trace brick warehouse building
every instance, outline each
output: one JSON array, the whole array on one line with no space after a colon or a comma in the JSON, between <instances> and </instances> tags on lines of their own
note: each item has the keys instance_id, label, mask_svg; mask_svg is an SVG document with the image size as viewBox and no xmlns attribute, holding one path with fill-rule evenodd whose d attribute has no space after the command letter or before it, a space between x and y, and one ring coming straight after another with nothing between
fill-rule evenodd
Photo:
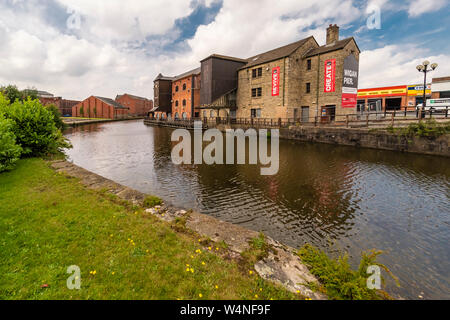
<instances>
[{"instance_id":1,"label":"brick warehouse building","mask_svg":"<svg viewBox=\"0 0 450 320\"><path fill-rule=\"evenodd\" d=\"M45 106L46 105L52 104L56 106L59 110L62 116L72 116L72 107L81 102L80 101L63 99L62 97L56 97L52 94L44 91L38 91L38 98L41 103Z\"/></svg>"},{"instance_id":2,"label":"brick warehouse building","mask_svg":"<svg viewBox=\"0 0 450 320\"><path fill-rule=\"evenodd\" d=\"M127 118L129 113L129 108L124 106L112 99L101 97L95 96L91 96L73 107L72 109L72 113L74 117L96 118L111 119L120 119Z\"/></svg>"},{"instance_id":3,"label":"brick warehouse building","mask_svg":"<svg viewBox=\"0 0 450 320\"><path fill-rule=\"evenodd\" d=\"M144 116L148 114L153 108L153 101L146 98L133 95L126 93L122 95L117 95L115 101L125 107L129 107L129 116Z\"/></svg>"},{"instance_id":4,"label":"brick warehouse building","mask_svg":"<svg viewBox=\"0 0 450 320\"><path fill-rule=\"evenodd\" d=\"M171 101L172 105L172 116L176 119L187 119L199 116L199 112L196 108L200 106L200 79L201 69L197 68L175 77L172 81L172 97Z\"/></svg>"},{"instance_id":5,"label":"brick warehouse building","mask_svg":"<svg viewBox=\"0 0 450 320\"><path fill-rule=\"evenodd\" d=\"M359 59L360 51L353 36L339 41L339 26L331 25L327 28L326 45L320 46L312 36L279 48L245 59L213 55L201 61L201 86L200 103L201 117L206 117L271 118L294 118L305 122L320 118L333 120L339 116L356 113L358 79L359 73ZM167 82L173 81L173 78L164 77L160 74L155 81L159 83L163 80ZM161 101L161 88L155 89L155 105L157 92ZM180 101L171 92L173 102Z\"/></svg>"}]
</instances>

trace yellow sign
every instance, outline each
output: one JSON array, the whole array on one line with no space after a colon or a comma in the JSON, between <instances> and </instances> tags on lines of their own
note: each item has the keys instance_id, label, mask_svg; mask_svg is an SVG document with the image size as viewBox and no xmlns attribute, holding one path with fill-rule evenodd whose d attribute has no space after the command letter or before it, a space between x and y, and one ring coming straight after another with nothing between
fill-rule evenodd
<instances>
[{"instance_id":1,"label":"yellow sign","mask_svg":"<svg viewBox=\"0 0 450 320\"><path fill-rule=\"evenodd\" d=\"M410 85L412 86L408 86L408 96L423 96L423 85ZM426 94L427 95L431 95L431 85L427 85Z\"/></svg>"}]
</instances>

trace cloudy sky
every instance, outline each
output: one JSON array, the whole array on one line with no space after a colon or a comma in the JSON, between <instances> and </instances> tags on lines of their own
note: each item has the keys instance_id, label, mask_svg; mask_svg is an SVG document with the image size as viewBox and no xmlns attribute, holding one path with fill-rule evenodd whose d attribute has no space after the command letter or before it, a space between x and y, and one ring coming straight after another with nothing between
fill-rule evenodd
<instances>
[{"instance_id":1,"label":"cloudy sky","mask_svg":"<svg viewBox=\"0 0 450 320\"><path fill-rule=\"evenodd\" d=\"M362 52L360 63L360 88L420 82L421 76L414 67L426 59L440 64L434 76L450 76L450 18L450 1L446 0L314 0L127 0L0 0L0 85L15 84L21 88L34 87L71 99L83 99L93 94L115 98L115 94L128 93L153 98L153 80L160 72L166 75L176 75L199 66L199 61L212 53L216 53L245 58L313 35L320 44L325 44L325 28L331 23L341 26L341 38L354 36ZM380 9L381 18L378 30L375 18L376 8Z\"/></svg>"}]
</instances>

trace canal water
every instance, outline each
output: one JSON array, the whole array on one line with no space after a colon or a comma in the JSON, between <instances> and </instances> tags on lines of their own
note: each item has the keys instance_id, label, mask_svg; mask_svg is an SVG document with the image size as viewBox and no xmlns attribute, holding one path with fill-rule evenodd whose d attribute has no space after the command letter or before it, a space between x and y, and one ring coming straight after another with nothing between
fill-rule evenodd
<instances>
[{"instance_id":1,"label":"canal water","mask_svg":"<svg viewBox=\"0 0 450 320\"><path fill-rule=\"evenodd\" d=\"M310 242L335 256L339 252L348 252L352 263L357 266L361 251L373 248L385 251L379 259L400 279L400 289L382 272L387 281L387 291L395 297L414 299L450 299L450 161L445 158L322 144L303 143L285 140L280 140L280 170L275 176L261 176L258 165L174 165L171 161L171 129L147 126L140 121L88 125L70 129L65 133L74 146L67 153L71 162L117 182L144 192L162 197L169 203L178 207L195 209L201 212L266 234L296 248Z\"/></svg>"}]
</instances>

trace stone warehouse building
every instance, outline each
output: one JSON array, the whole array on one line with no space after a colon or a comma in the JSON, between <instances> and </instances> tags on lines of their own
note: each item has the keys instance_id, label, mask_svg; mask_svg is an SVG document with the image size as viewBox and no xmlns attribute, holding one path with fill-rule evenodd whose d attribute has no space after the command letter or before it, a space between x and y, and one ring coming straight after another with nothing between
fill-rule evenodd
<instances>
[{"instance_id":1,"label":"stone warehouse building","mask_svg":"<svg viewBox=\"0 0 450 320\"><path fill-rule=\"evenodd\" d=\"M111 119L123 119L129 117L129 108L122 105L113 99L95 96L91 96L73 107L72 109L72 113L74 117L96 118Z\"/></svg>"},{"instance_id":2,"label":"stone warehouse building","mask_svg":"<svg viewBox=\"0 0 450 320\"><path fill-rule=\"evenodd\" d=\"M333 120L338 117L356 113L360 51L353 37L339 40L339 26L331 25L327 28L326 45L320 46L312 36L276 49L245 59L230 57L214 54L201 61L200 101L199 114L196 110L193 116L210 117L267 118L294 118L300 121ZM161 88L163 82L169 83L173 78L164 77L160 74L155 80L155 109L157 98L161 106L168 93ZM171 92L172 100L175 95Z\"/></svg>"},{"instance_id":3,"label":"stone warehouse building","mask_svg":"<svg viewBox=\"0 0 450 320\"><path fill-rule=\"evenodd\" d=\"M196 68L173 78L172 83L172 100L171 98L172 109L171 113L174 119L189 119L193 117L199 117L199 110L197 109L200 105L201 68Z\"/></svg>"},{"instance_id":4,"label":"stone warehouse building","mask_svg":"<svg viewBox=\"0 0 450 320\"><path fill-rule=\"evenodd\" d=\"M327 117L332 120L337 116L355 113L359 66L359 57L360 51L353 37L339 41L339 27L331 24L327 29L326 45L320 46L312 36L294 43L249 58L247 64L238 71L237 107L237 117L247 118L251 117L274 118L294 118L305 122Z\"/></svg>"},{"instance_id":5,"label":"stone warehouse building","mask_svg":"<svg viewBox=\"0 0 450 320\"><path fill-rule=\"evenodd\" d=\"M117 95L115 101L125 107L129 107L129 115L137 117L146 116L153 108L153 101L146 98L133 95L126 93L122 95Z\"/></svg>"}]
</instances>

